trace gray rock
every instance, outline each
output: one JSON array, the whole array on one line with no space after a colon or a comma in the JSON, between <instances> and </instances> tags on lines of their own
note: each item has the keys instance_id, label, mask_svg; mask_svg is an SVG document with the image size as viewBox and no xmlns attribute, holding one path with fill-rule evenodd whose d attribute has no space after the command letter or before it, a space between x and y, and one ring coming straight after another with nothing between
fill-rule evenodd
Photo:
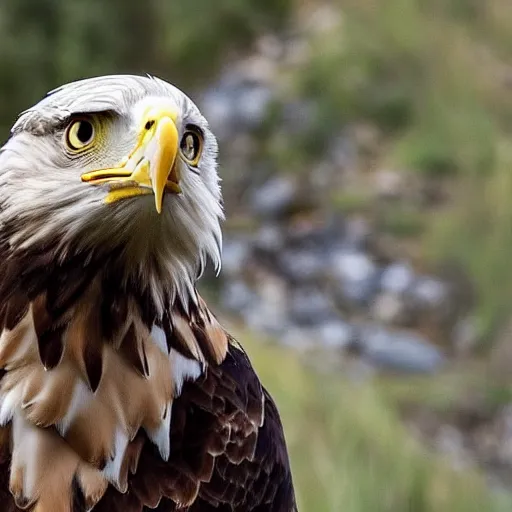
<instances>
[{"instance_id":1,"label":"gray rock","mask_svg":"<svg viewBox=\"0 0 512 512\"><path fill-rule=\"evenodd\" d=\"M352 249L355 251L363 251L367 245L372 233L372 230L367 220L361 217L351 217L345 224L345 231L342 242L344 247Z\"/></svg>"},{"instance_id":2,"label":"gray rock","mask_svg":"<svg viewBox=\"0 0 512 512\"><path fill-rule=\"evenodd\" d=\"M461 431L449 424L441 424L435 438L435 446L437 451L448 457L453 465L454 468L458 470L466 469L472 465L470 455L465 448L464 437Z\"/></svg>"},{"instance_id":3,"label":"gray rock","mask_svg":"<svg viewBox=\"0 0 512 512\"><path fill-rule=\"evenodd\" d=\"M259 126L264 120L266 116L268 108L273 96L272 91L267 87L262 85L246 86L240 93L237 104L237 117L240 125L246 129L253 129Z\"/></svg>"},{"instance_id":4,"label":"gray rock","mask_svg":"<svg viewBox=\"0 0 512 512\"><path fill-rule=\"evenodd\" d=\"M240 280L227 282L222 289L220 296L220 299L222 307L228 310L240 313L253 306L257 303L258 297L255 292L250 289L247 284Z\"/></svg>"},{"instance_id":5,"label":"gray rock","mask_svg":"<svg viewBox=\"0 0 512 512\"><path fill-rule=\"evenodd\" d=\"M270 336L281 337L287 329L288 325L286 316L280 308L275 308L269 303L265 301L261 301L252 307L247 309L242 312L244 321L249 328L250 329L256 332L261 332L270 335Z\"/></svg>"},{"instance_id":6,"label":"gray rock","mask_svg":"<svg viewBox=\"0 0 512 512\"><path fill-rule=\"evenodd\" d=\"M381 277L380 287L385 292L395 294L402 294L412 286L415 278L414 270L406 263L398 262L390 265L383 270Z\"/></svg>"},{"instance_id":7,"label":"gray rock","mask_svg":"<svg viewBox=\"0 0 512 512\"><path fill-rule=\"evenodd\" d=\"M299 350L318 349L326 349L330 350L337 349L345 349L353 341L354 329L348 324L339 319L334 319L316 327L294 326L289 328L280 339L280 342L285 345Z\"/></svg>"},{"instance_id":8,"label":"gray rock","mask_svg":"<svg viewBox=\"0 0 512 512\"><path fill-rule=\"evenodd\" d=\"M222 270L224 275L237 275L241 273L247 262L250 254L250 248L248 243L246 240L238 239L228 239L223 242L222 263Z\"/></svg>"},{"instance_id":9,"label":"gray rock","mask_svg":"<svg viewBox=\"0 0 512 512\"><path fill-rule=\"evenodd\" d=\"M315 333L312 329L296 327L288 328L279 339L280 343L296 350L307 350L318 347L318 339Z\"/></svg>"},{"instance_id":10,"label":"gray rock","mask_svg":"<svg viewBox=\"0 0 512 512\"><path fill-rule=\"evenodd\" d=\"M318 251L302 250L293 250L289 249L282 252L279 257L279 263L281 271L284 275L296 282L308 282L320 278L325 272L325 258Z\"/></svg>"},{"instance_id":11,"label":"gray rock","mask_svg":"<svg viewBox=\"0 0 512 512\"><path fill-rule=\"evenodd\" d=\"M407 319L407 309L402 297L392 293L380 293L372 302L371 309L372 317L377 321L387 324L404 324Z\"/></svg>"},{"instance_id":12,"label":"gray rock","mask_svg":"<svg viewBox=\"0 0 512 512\"><path fill-rule=\"evenodd\" d=\"M344 18L342 12L334 5L326 4L322 4L310 12L309 15L301 20L301 28L309 34L319 34L334 33L338 32L343 25Z\"/></svg>"},{"instance_id":13,"label":"gray rock","mask_svg":"<svg viewBox=\"0 0 512 512\"><path fill-rule=\"evenodd\" d=\"M339 250L331 255L331 271L334 277L338 282L337 295L346 300L360 304L364 304L369 302L375 294L378 284L378 268L364 252Z\"/></svg>"},{"instance_id":14,"label":"gray rock","mask_svg":"<svg viewBox=\"0 0 512 512\"><path fill-rule=\"evenodd\" d=\"M329 158L338 170L348 169L352 169L356 166L358 154L358 149L352 138L347 135L342 133L332 139L329 146L328 152Z\"/></svg>"},{"instance_id":15,"label":"gray rock","mask_svg":"<svg viewBox=\"0 0 512 512\"><path fill-rule=\"evenodd\" d=\"M332 215L320 223L313 221L309 223L305 222L298 224L289 226L287 232L287 242L295 249L300 248L319 251L327 257L327 255L344 246L341 241L346 238L344 218L339 215Z\"/></svg>"},{"instance_id":16,"label":"gray rock","mask_svg":"<svg viewBox=\"0 0 512 512\"><path fill-rule=\"evenodd\" d=\"M243 73L232 71L222 76L215 86L205 91L199 101L202 111L210 121L212 128L220 139L227 139L234 134L244 131L250 131L261 124L264 119L273 96L273 92L271 88L264 84L245 77Z\"/></svg>"},{"instance_id":17,"label":"gray rock","mask_svg":"<svg viewBox=\"0 0 512 512\"><path fill-rule=\"evenodd\" d=\"M391 370L415 373L432 373L440 369L444 361L444 357L439 349L420 336L409 332L389 331L378 326L369 326L361 330L357 345L361 352L362 356L377 366Z\"/></svg>"},{"instance_id":18,"label":"gray rock","mask_svg":"<svg viewBox=\"0 0 512 512\"><path fill-rule=\"evenodd\" d=\"M368 256L362 252L348 251L339 251L332 256L332 268L335 275L339 278L345 281L353 281L357 282L366 280L369 278L374 276L376 272L376 266Z\"/></svg>"},{"instance_id":19,"label":"gray rock","mask_svg":"<svg viewBox=\"0 0 512 512\"><path fill-rule=\"evenodd\" d=\"M326 322L333 314L333 308L331 303L325 294L318 291L305 288L300 288L295 290L291 296L289 303L289 314L292 321L302 326L307 326L320 325Z\"/></svg>"},{"instance_id":20,"label":"gray rock","mask_svg":"<svg viewBox=\"0 0 512 512\"><path fill-rule=\"evenodd\" d=\"M440 280L429 277L421 277L416 282L410 292L412 298L419 306L429 308L442 308L447 301L449 293L448 286Z\"/></svg>"},{"instance_id":21,"label":"gray rock","mask_svg":"<svg viewBox=\"0 0 512 512\"><path fill-rule=\"evenodd\" d=\"M234 121L236 114L236 105L233 101L233 98L230 90L225 88L214 88L206 91L203 95L200 101L201 109L205 116L208 118L212 128L219 139L227 139L230 135L234 133Z\"/></svg>"},{"instance_id":22,"label":"gray rock","mask_svg":"<svg viewBox=\"0 0 512 512\"><path fill-rule=\"evenodd\" d=\"M398 171L389 169L381 169L375 172L375 189L377 196L386 199L399 199L403 194L405 190L405 182L403 174Z\"/></svg>"},{"instance_id":23,"label":"gray rock","mask_svg":"<svg viewBox=\"0 0 512 512\"><path fill-rule=\"evenodd\" d=\"M293 180L286 176L277 176L272 178L255 190L250 199L250 206L253 212L258 215L264 217L275 217L284 213L292 205L297 193L297 186Z\"/></svg>"},{"instance_id":24,"label":"gray rock","mask_svg":"<svg viewBox=\"0 0 512 512\"><path fill-rule=\"evenodd\" d=\"M314 118L314 108L313 104L300 101L287 102L282 106L281 117L282 129L287 138L307 133L311 131L312 121Z\"/></svg>"},{"instance_id":25,"label":"gray rock","mask_svg":"<svg viewBox=\"0 0 512 512\"><path fill-rule=\"evenodd\" d=\"M376 289L376 285L375 281L369 280L357 282L349 281L351 282L341 282L336 294L341 303L345 301L353 305L366 308L373 299Z\"/></svg>"},{"instance_id":26,"label":"gray rock","mask_svg":"<svg viewBox=\"0 0 512 512\"><path fill-rule=\"evenodd\" d=\"M253 241L255 248L271 253L276 253L282 249L284 245L284 237L281 228L275 224L265 224L255 234Z\"/></svg>"},{"instance_id":27,"label":"gray rock","mask_svg":"<svg viewBox=\"0 0 512 512\"><path fill-rule=\"evenodd\" d=\"M285 283L281 280L269 274L263 274L258 278L255 289L258 296L258 303L244 312L244 318L248 326L256 331L261 331L273 336L280 336L287 328L289 324L288 319L288 291Z\"/></svg>"},{"instance_id":28,"label":"gray rock","mask_svg":"<svg viewBox=\"0 0 512 512\"><path fill-rule=\"evenodd\" d=\"M369 382L377 373L376 367L365 360L360 358L349 358L345 363L343 368L344 374L349 381L356 384L360 384Z\"/></svg>"},{"instance_id":29,"label":"gray rock","mask_svg":"<svg viewBox=\"0 0 512 512\"><path fill-rule=\"evenodd\" d=\"M326 322L318 328L320 342L327 348L340 349L344 349L350 346L354 341L355 335L355 331L354 327L340 319L334 319Z\"/></svg>"},{"instance_id":30,"label":"gray rock","mask_svg":"<svg viewBox=\"0 0 512 512\"><path fill-rule=\"evenodd\" d=\"M512 465L512 404L505 405L496 418L494 428L498 438L499 446L497 455L501 461L509 465Z\"/></svg>"},{"instance_id":31,"label":"gray rock","mask_svg":"<svg viewBox=\"0 0 512 512\"><path fill-rule=\"evenodd\" d=\"M452 335L452 342L456 353L460 356L466 355L472 352L476 348L479 339L478 336L477 319L473 316L465 316L457 321L453 328Z\"/></svg>"},{"instance_id":32,"label":"gray rock","mask_svg":"<svg viewBox=\"0 0 512 512\"><path fill-rule=\"evenodd\" d=\"M269 34L265 34L256 41L256 45L260 54L265 58L271 60L275 60L277 61L282 58L285 51L284 43L283 40L274 35Z\"/></svg>"}]
</instances>

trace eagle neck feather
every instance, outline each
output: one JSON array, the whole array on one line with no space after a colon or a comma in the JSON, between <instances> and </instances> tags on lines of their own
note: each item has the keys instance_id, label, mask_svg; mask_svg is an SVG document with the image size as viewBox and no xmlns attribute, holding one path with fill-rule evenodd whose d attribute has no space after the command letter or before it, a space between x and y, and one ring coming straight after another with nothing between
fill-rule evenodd
<instances>
[{"instance_id":1,"label":"eagle neck feather","mask_svg":"<svg viewBox=\"0 0 512 512\"><path fill-rule=\"evenodd\" d=\"M228 336L194 288L182 294L168 292L155 274L152 282L123 274L119 262L119 254L74 253L69 251L59 260L52 245L36 249L4 250L4 264L0 272L0 428L12 429L10 489L18 506L36 503L38 512L69 512L73 486L80 485L86 500L92 506L101 499L109 483L122 492L127 488L128 469L136 463L138 455L131 443L142 429L165 461L169 456L173 400L180 394L184 381L200 379L209 365L218 365L225 359L228 348ZM38 448L36 457L26 446L27 439ZM154 287L158 287L159 303L155 299Z\"/></svg>"}]
</instances>

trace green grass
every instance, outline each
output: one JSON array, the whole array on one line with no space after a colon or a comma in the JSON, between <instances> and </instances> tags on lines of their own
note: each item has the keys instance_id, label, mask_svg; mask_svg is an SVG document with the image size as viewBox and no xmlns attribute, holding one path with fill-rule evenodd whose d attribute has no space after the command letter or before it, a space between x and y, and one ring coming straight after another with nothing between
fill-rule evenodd
<instances>
[{"instance_id":1,"label":"green grass","mask_svg":"<svg viewBox=\"0 0 512 512\"><path fill-rule=\"evenodd\" d=\"M3 0L0 4L0 67L3 71L0 75L0 97L10 99L0 103L0 141L5 137L17 114L52 89L66 82L89 76L116 73L156 74L185 89L190 95L197 86L203 87L226 61L246 52L256 38L267 31L281 31L286 24L291 9L291 0L184 0L108 0Z\"/></svg>"},{"instance_id":2,"label":"green grass","mask_svg":"<svg viewBox=\"0 0 512 512\"><path fill-rule=\"evenodd\" d=\"M512 188L512 152L508 140L504 140L498 151L497 164L486 177L467 177L459 181L459 187L454 204L450 210L438 214L425 241L426 254L434 261L449 260L457 262L471 278L478 292L477 313L479 335L484 345L490 346L496 334L509 317L512 294L512 269L510 262L512 251L512 208L510 200L510 192Z\"/></svg>"},{"instance_id":3,"label":"green grass","mask_svg":"<svg viewBox=\"0 0 512 512\"><path fill-rule=\"evenodd\" d=\"M398 238L407 238L416 237L423 232L427 221L424 214L415 207L411 205L390 205L382 211L380 219L378 221L377 226L380 232L391 234Z\"/></svg>"},{"instance_id":4,"label":"green grass","mask_svg":"<svg viewBox=\"0 0 512 512\"><path fill-rule=\"evenodd\" d=\"M426 2L422 0L343 0L339 3L343 13L339 26L328 32L322 31L311 38L312 56L305 66L297 69L293 86L297 93L311 100L315 107L312 132L321 139L326 138L346 123L364 120L377 126L392 141L391 149L395 162L426 175L437 177L468 171L485 172L493 163L495 137L501 121L510 118L502 108L503 101L510 107L510 101L496 83L499 62L492 51L503 43L492 27L503 22L488 15L485 27L481 22L482 13L462 9L458 0ZM506 9L502 0L489 0L493 7ZM483 52L490 49L488 58Z\"/></svg>"},{"instance_id":5,"label":"green grass","mask_svg":"<svg viewBox=\"0 0 512 512\"><path fill-rule=\"evenodd\" d=\"M512 131L512 96L510 92L510 60L512 56L512 3L508 0L339 0L336 4L342 13L338 26L312 34L309 39L311 55L305 63L291 70L283 95L305 98L312 107L306 131L281 143L275 150L277 165L307 173L323 155L330 140L348 125L369 124L379 134L366 164L362 154L364 172L388 166L411 172L420 183L435 184L450 200L433 212L406 199L403 204L393 204L379 212L381 227L388 234L418 242L420 259L434 269L454 265L466 273L476 289L479 336L483 344L490 345L497 330L509 317L509 305L512 301L512 204L510 200L512 159L508 148ZM332 207L348 212L366 210L365 202L343 190L332 192Z\"/></svg>"},{"instance_id":6,"label":"green grass","mask_svg":"<svg viewBox=\"0 0 512 512\"><path fill-rule=\"evenodd\" d=\"M376 385L351 383L333 374L320 375L306 368L292 352L264 343L257 343L244 331L239 337L246 348L262 381L275 398L281 413L289 448L299 508L303 512L439 512L494 512L510 510L512 503L508 498L491 494L484 484L482 477L474 472L457 472L451 469L446 461L425 451L410 437L401 423L394 408L389 405L393 400L385 399Z\"/></svg>"},{"instance_id":7,"label":"green grass","mask_svg":"<svg viewBox=\"0 0 512 512\"><path fill-rule=\"evenodd\" d=\"M372 205L373 197L367 193L354 192L343 190L335 190L331 195L330 199L333 209L341 211L345 213L361 213L368 212Z\"/></svg>"}]
</instances>

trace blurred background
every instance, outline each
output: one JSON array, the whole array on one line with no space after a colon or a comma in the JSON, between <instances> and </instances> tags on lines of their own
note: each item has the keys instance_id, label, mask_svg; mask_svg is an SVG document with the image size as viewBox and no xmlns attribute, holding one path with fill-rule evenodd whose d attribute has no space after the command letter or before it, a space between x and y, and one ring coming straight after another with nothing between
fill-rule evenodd
<instances>
[{"instance_id":1,"label":"blurred background","mask_svg":"<svg viewBox=\"0 0 512 512\"><path fill-rule=\"evenodd\" d=\"M0 7L0 127L4 139L17 114L61 83L93 75L123 72L157 74L185 90L200 105L219 138L226 210L224 266L220 279L207 275L201 288L249 352L263 380L278 402L287 434L300 509L307 512L498 511L512 508L512 153L512 2L506 0L149 0L2 0Z\"/></svg>"}]
</instances>

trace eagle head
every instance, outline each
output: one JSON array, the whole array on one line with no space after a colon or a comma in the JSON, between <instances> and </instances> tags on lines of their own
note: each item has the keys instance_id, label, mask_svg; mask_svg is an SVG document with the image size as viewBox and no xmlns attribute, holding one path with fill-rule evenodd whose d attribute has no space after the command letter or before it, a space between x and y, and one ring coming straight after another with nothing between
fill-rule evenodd
<instances>
[{"instance_id":1,"label":"eagle head","mask_svg":"<svg viewBox=\"0 0 512 512\"><path fill-rule=\"evenodd\" d=\"M132 76L107 76L83 80L62 86L20 115L0 155L0 220L4 245L9 246L9 254L46 255L45 266L78 257L85 264L92 262L119 270L119 280L150 290L156 305L161 309L165 294L187 296L209 258L217 269L220 263L222 204L216 161L218 143L196 105L177 88L157 78Z\"/></svg>"}]
</instances>

